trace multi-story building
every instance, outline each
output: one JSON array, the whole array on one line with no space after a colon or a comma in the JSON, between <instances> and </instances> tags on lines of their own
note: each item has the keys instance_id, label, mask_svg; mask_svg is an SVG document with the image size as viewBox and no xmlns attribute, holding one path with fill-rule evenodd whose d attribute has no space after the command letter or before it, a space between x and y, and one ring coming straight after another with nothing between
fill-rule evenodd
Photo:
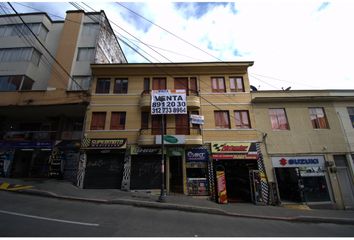
<instances>
[{"instance_id":1,"label":"multi-story building","mask_svg":"<svg viewBox=\"0 0 354 240\"><path fill-rule=\"evenodd\" d=\"M63 174L65 178L75 181L83 123L87 105L89 101L89 90L91 79L90 63L121 63L126 61L119 44L104 12L86 13L82 11L68 11L64 21L54 21L45 13L37 13L0 15L0 157L1 167L0 175L15 177L45 177Z\"/></svg>"},{"instance_id":2,"label":"multi-story building","mask_svg":"<svg viewBox=\"0 0 354 240\"><path fill-rule=\"evenodd\" d=\"M252 101L257 129L263 133L264 138L262 148L268 174L269 182L275 182L282 203L297 202L320 206L331 206L341 209L354 208L353 161L353 120L354 90L292 90L290 91L252 91Z\"/></svg>"},{"instance_id":3,"label":"multi-story building","mask_svg":"<svg viewBox=\"0 0 354 240\"><path fill-rule=\"evenodd\" d=\"M209 63L123 64L92 64L93 81L91 93L91 99L86 116L85 129L85 138L82 145L83 154L80 172L82 178L81 185L85 188L121 188L131 190L161 189L162 164L161 135L168 136L169 140L165 138L164 145L166 163L164 168L166 186L168 194L179 193L190 195L215 195L216 183L215 169L224 171L228 199L238 201L251 201L253 193L249 176L251 170L265 172L261 156L257 152L257 144L262 140L262 136L254 127L254 116L251 107L251 96L247 70L254 62L215 62ZM152 115L151 104L152 90L167 90L185 90L186 94L187 114ZM204 117L204 124L190 121L194 117L200 120Z\"/></svg>"}]
</instances>

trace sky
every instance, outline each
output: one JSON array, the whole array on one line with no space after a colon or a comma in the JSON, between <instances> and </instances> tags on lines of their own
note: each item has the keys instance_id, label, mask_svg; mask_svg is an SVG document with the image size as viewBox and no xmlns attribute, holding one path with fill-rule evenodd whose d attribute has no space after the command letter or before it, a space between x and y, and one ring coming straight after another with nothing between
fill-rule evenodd
<instances>
[{"instance_id":1,"label":"sky","mask_svg":"<svg viewBox=\"0 0 354 240\"><path fill-rule=\"evenodd\" d=\"M249 68L249 75L250 83L260 90L279 90L289 87L293 90L306 89L354 89L354 36L353 32L354 14L354 1L346 0L242 0L230 2L175 2L166 0L137 1L118 2L99 1L93 2L76 2L86 11L94 11L104 10L118 38L123 40L120 44L129 63L154 62L208 62L231 61L253 61L254 65ZM37 10L44 11L54 20L63 20L66 10L77 10L74 6L67 2L11 2L18 12L33 12ZM0 6L7 7L6 11L11 12L8 5L4 2ZM123 42L125 41L136 50L133 50ZM4 14L3 9L0 8L0 14Z\"/></svg>"}]
</instances>

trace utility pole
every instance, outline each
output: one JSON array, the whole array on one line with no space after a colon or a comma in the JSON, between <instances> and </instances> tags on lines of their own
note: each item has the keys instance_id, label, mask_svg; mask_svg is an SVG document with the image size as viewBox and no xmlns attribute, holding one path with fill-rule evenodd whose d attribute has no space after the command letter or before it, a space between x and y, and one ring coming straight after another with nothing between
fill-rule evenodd
<instances>
[{"instance_id":1,"label":"utility pole","mask_svg":"<svg viewBox=\"0 0 354 240\"><path fill-rule=\"evenodd\" d=\"M166 198L165 183L165 165L164 148L164 133L165 129L164 118L164 114L161 114L161 131L162 129L161 136L161 174L161 186L160 195L158 201L161 202L166 202Z\"/></svg>"}]
</instances>

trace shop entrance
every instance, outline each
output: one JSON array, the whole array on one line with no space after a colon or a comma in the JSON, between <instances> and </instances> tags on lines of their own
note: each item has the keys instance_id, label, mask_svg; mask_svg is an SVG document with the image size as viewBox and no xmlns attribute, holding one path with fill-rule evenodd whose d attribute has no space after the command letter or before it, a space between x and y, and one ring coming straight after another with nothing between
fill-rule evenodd
<instances>
[{"instance_id":1,"label":"shop entrance","mask_svg":"<svg viewBox=\"0 0 354 240\"><path fill-rule=\"evenodd\" d=\"M183 193L183 174L182 161L182 157L180 156L172 156L170 157L169 158L169 168L170 188L170 192L177 193Z\"/></svg>"},{"instance_id":2,"label":"shop entrance","mask_svg":"<svg viewBox=\"0 0 354 240\"><path fill-rule=\"evenodd\" d=\"M29 174L32 158L33 151L28 151L16 150L14 157L13 167L12 168L12 172L11 176L15 178L25 178L29 176Z\"/></svg>"},{"instance_id":3,"label":"shop entrance","mask_svg":"<svg viewBox=\"0 0 354 240\"><path fill-rule=\"evenodd\" d=\"M301 180L299 173L298 168L275 168L275 171L278 185L279 193L281 201L298 202L302 202L301 192L300 188L301 184Z\"/></svg>"},{"instance_id":4,"label":"shop entrance","mask_svg":"<svg viewBox=\"0 0 354 240\"><path fill-rule=\"evenodd\" d=\"M217 165L220 164L224 167L225 171L226 187L228 202L252 202L251 184L250 183L249 172L252 170L257 170L258 168L256 160L222 160L217 162Z\"/></svg>"}]
</instances>

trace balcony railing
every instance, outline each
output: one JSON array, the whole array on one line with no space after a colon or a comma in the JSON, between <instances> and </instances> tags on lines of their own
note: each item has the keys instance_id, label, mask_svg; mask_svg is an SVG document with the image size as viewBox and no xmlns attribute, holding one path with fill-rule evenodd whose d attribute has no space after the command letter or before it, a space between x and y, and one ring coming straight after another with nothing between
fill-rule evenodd
<instances>
[{"instance_id":1,"label":"balcony railing","mask_svg":"<svg viewBox=\"0 0 354 240\"><path fill-rule=\"evenodd\" d=\"M186 95L189 96L199 96L199 91L188 89L186 91ZM143 90L141 94L141 96L151 95L149 94L151 94L151 90Z\"/></svg>"},{"instance_id":2,"label":"balcony railing","mask_svg":"<svg viewBox=\"0 0 354 240\"><path fill-rule=\"evenodd\" d=\"M201 129L197 128L166 128L164 134L171 135L201 135ZM140 129L140 135L161 135L162 131L161 128L150 128L146 129Z\"/></svg>"}]
</instances>

